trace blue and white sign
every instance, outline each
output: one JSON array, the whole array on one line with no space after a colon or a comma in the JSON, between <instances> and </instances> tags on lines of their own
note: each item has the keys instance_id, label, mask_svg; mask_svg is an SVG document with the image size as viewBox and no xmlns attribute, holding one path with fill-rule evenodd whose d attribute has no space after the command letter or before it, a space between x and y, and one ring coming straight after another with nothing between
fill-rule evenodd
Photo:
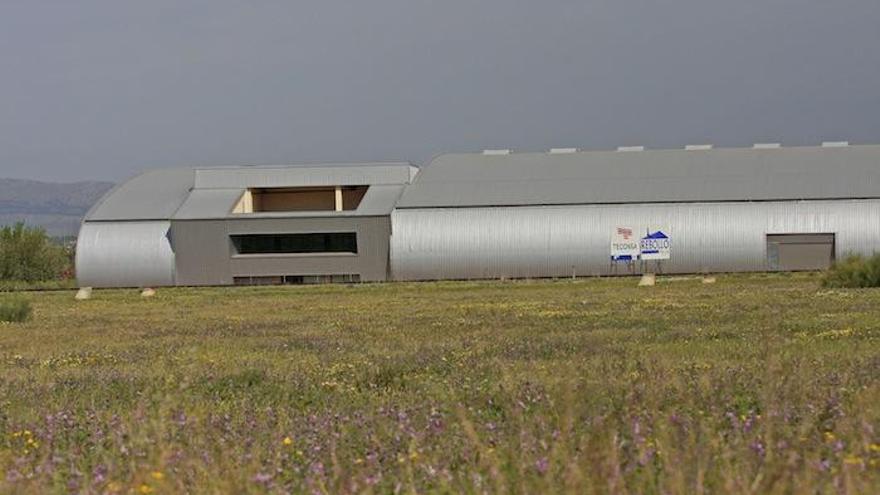
<instances>
[{"instance_id":1,"label":"blue and white sign","mask_svg":"<svg viewBox=\"0 0 880 495\"><path fill-rule=\"evenodd\" d=\"M652 233L649 232L647 236L643 237L640 241L641 260L645 261L656 260L666 260L670 259L670 253L671 241L668 235L659 230Z\"/></svg>"}]
</instances>

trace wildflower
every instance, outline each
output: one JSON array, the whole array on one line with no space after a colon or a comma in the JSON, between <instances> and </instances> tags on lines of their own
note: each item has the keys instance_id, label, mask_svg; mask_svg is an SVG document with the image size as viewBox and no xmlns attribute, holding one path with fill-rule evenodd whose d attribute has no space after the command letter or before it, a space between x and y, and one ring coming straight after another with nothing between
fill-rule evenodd
<instances>
[{"instance_id":1,"label":"wildflower","mask_svg":"<svg viewBox=\"0 0 880 495\"><path fill-rule=\"evenodd\" d=\"M154 492L153 488L146 484L141 484L138 490L141 494L145 495L150 494Z\"/></svg>"},{"instance_id":2,"label":"wildflower","mask_svg":"<svg viewBox=\"0 0 880 495\"><path fill-rule=\"evenodd\" d=\"M257 482L258 483L265 484L271 481L273 476L267 473L258 473L253 477L253 481Z\"/></svg>"},{"instance_id":3,"label":"wildflower","mask_svg":"<svg viewBox=\"0 0 880 495\"><path fill-rule=\"evenodd\" d=\"M105 480L107 472L107 468L102 463L93 469L92 474L92 483L96 485L103 483Z\"/></svg>"},{"instance_id":4,"label":"wildflower","mask_svg":"<svg viewBox=\"0 0 880 495\"><path fill-rule=\"evenodd\" d=\"M106 486L108 492L118 492L122 490L122 486L119 482L113 481L109 483L108 482L107 488Z\"/></svg>"},{"instance_id":5,"label":"wildflower","mask_svg":"<svg viewBox=\"0 0 880 495\"><path fill-rule=\"evenodd\" d=\"M824 434L824 437L826 441L830 442L836 439L835 435L832 432L828 431L827 430Z\"/></svg>"},{"instance_id":6,"label":"wildflower","mask_svg":"<svg viewBox=\"0 0 880 495\"><path fill-rule=\"evenodd\" d=\"M361 458L356 458L354 461L355 464L358 465L362 464L365 461Z\"/></svg>"},{"instance_id":7,"label":"wildflower","mask_svg":"<svg viewBox=\"0 0 880 495\"><path fill-rule=\"evenodd\" d=\"M283 445L288 446L292 445L293 444L293 440L288 436L282 440Z\"/></svg>"},{"instance_id":8,"label":"wildflower","mask_svg":"<svg viewBox=\"0 0 880 495\"><path fill-rule=\"evenodd\" d=\"M546 457L542 457L535 462L535 467L539 474L544 475L547 471L549 467L549 462Z\"/></svg>"},{"instance_id":9,"label":"wildflower","mask_svg":"<svg viewBox=\"0 0 880 495\"><path fill-rule=\"evenodd\" d=\"M750 446L753 452L760 457L764 457L766 453L766 449L764 443L759 440L754 440Z\"/></svg>"},{"instance_id":10,"label":"wildflower","mask_svg":"<svg viewBox=\"0 0 880 495\"><path fill-rule=\"evenodd\" d=\"M844 458L844 462L845 464L854 465L859 465L862 463L862 459L860 457L852 455L850 455Z\"/></svg>"},{"instance_id":11,"label":"wildflower","mask_svg":"<svg viewBox=\"0 0 880 495\"><path fill-rule=\"evenodd\" d=\"M154 471L150 474L152 478L159 481L163 480L165 476L163 475L165 474L160 471Z\"/></svg>"},{"instance_id":12,"label":"wildflower","mask_svg":"<svg viewBox=\"0 0 880 495\"><path fill-rule=\"evenodd\" d=\"M880 452L880 444L875 443L871 443L869 447L870 451L875 452Z\"/></svg>"}]
</instances>

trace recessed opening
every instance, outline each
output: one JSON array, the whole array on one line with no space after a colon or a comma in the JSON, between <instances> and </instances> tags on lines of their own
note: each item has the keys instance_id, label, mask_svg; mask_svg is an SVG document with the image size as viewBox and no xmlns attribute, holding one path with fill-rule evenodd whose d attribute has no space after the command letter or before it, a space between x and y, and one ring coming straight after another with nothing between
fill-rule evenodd
<instances>
[{"instance_id":1,"label":"recessed opening","mask_svg":"<svg viewBox=\"0 0 880 495\"><path fill-rule=\"evenodd\" d=\"M771 234L766 236L767 248L767 263L770 270L792 271L809 270L820 270L828 268L833 263L835 255L835 234Z\"/></svg>"},{"instance_id":2,"label":"recessed opening","mask_svg":"<svg viewBox=\"0 0 880 495\"><path fill-rule=\"evenodd\" d=\"M334 275L296 275L254 276L238 276L233 278L234 285L304 285L334 283L356 283L360 282L360 274L336 274Z\"/></svg>"},{"instance_id":3,"label":"recessed opening","mask_svg":"<svg viewBox=\"0 0 880 495\"><path fill-rule=\"evenodd\" d=\"M356 232L342 232L340 233L272 234L255 234L235 235L229 236L238 255L261 254L310 254L333 253L345 253L356 254L358 250Z\"/></svg>"},{"instance_id":4,"label":"recessed opening","mask_svg":"<svg viewBox=\"0 0 880 495\"><path fill-rule=\"evenodd\" d=\"M234 208L233 213L243 214L265 212L327 211L348 211L357 209L369 186L336 186L334 187L305 187L283 188L251 188L245 191Z\"/></svg>"}]
</instances>

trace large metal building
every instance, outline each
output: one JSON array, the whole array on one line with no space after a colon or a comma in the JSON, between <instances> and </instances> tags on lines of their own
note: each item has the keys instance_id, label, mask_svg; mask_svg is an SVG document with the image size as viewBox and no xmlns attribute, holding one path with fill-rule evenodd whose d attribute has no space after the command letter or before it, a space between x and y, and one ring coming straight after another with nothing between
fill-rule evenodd
<instances>
[{"instance_id":1,"label":"large metal building","mask_svg":"<svg viewBox=\"0 0 880 495\"><path fill-rule=\"evenodd\" d=\"M441 155L420 171L409 164L361 164L296 167L251 167L153 171L126 182L110 193L87 215L81 230L77 255L77 274L81 286L137 286L305 283L314 282L589 276L659 270L668 273L821 269L847 253L871 254L880 247L880 146L850 146L842 142L820 146L791 148L765 144L743 149L712 149L709 145L649 152L637 147L608 151L553 150L547 153L510 153L501 149L482 153ZM610 251L615 232L662 233L670 246L664 261L614 263Z\"/></svg>"},{"instance_id":2,"label":"large metal building","mask_svg":"<svg viewBox=\"0 0 880 495\"><path fill-rule=\"evenodd\" d=\"M746 149L713 149L704 145L682 150L646 151L636 148L597 152L558 150L548 153L510 154L506 152L443 155L433 161L406 190L392 214L392 268L395 279L431 279L555 277L620 273L620 268L610 262L609 247L612 233L623 226L637 232L663 230L672 240L671 257L658 268L667 273L820 269L845 252L870 253L880 247L880 146L845 146L839 142L819 147L784 148L767 145Z\"/></svg>"}]
</instances>

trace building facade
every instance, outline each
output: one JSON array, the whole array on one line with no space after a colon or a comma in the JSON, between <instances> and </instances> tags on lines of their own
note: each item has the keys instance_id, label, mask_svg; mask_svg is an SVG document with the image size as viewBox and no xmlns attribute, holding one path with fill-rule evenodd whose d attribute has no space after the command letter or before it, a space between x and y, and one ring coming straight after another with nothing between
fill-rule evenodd
<instances>
[{"instance_id":1,"label":"building facade","mask_svg":"<svg viewBox=\"0 0 880 495\"><path fill-rule=\"evenodd\" d=\"M405 187L419 170L407 163L392 164L343 164L297 167L241 167L151 171L128 181L108 193L85 217L78 241L76 265L78 282L81 286L108 287L139 286L263 284L380 281L389 279L390 212Z\"/></svg>"},{"instance_id":2,"label":"building facade","mask_svg":"<svg viewBox=\"0 0 880 495\"><path fill-rule=\"evenodd\" d=\"M77 255L77 276L83 286L223 285L408 280L563 277L649 272L686 273L823 269L847 253L871 254L880 247L880 146L850 146L840 143L814 147L758 146L746 149L714 149L704 146L678 150L645 151L640 148L584 152L566 149L543 153L511 153L504 151L442 155L420 170L408 164L361 164L296 167L250 167L153 171L126 182L110 193L89 213L82 226ZM618 230L639 236L662 231L670 243L668 260L618 263L611 260L611 240Z\"/></svg>"}]
</instances>

